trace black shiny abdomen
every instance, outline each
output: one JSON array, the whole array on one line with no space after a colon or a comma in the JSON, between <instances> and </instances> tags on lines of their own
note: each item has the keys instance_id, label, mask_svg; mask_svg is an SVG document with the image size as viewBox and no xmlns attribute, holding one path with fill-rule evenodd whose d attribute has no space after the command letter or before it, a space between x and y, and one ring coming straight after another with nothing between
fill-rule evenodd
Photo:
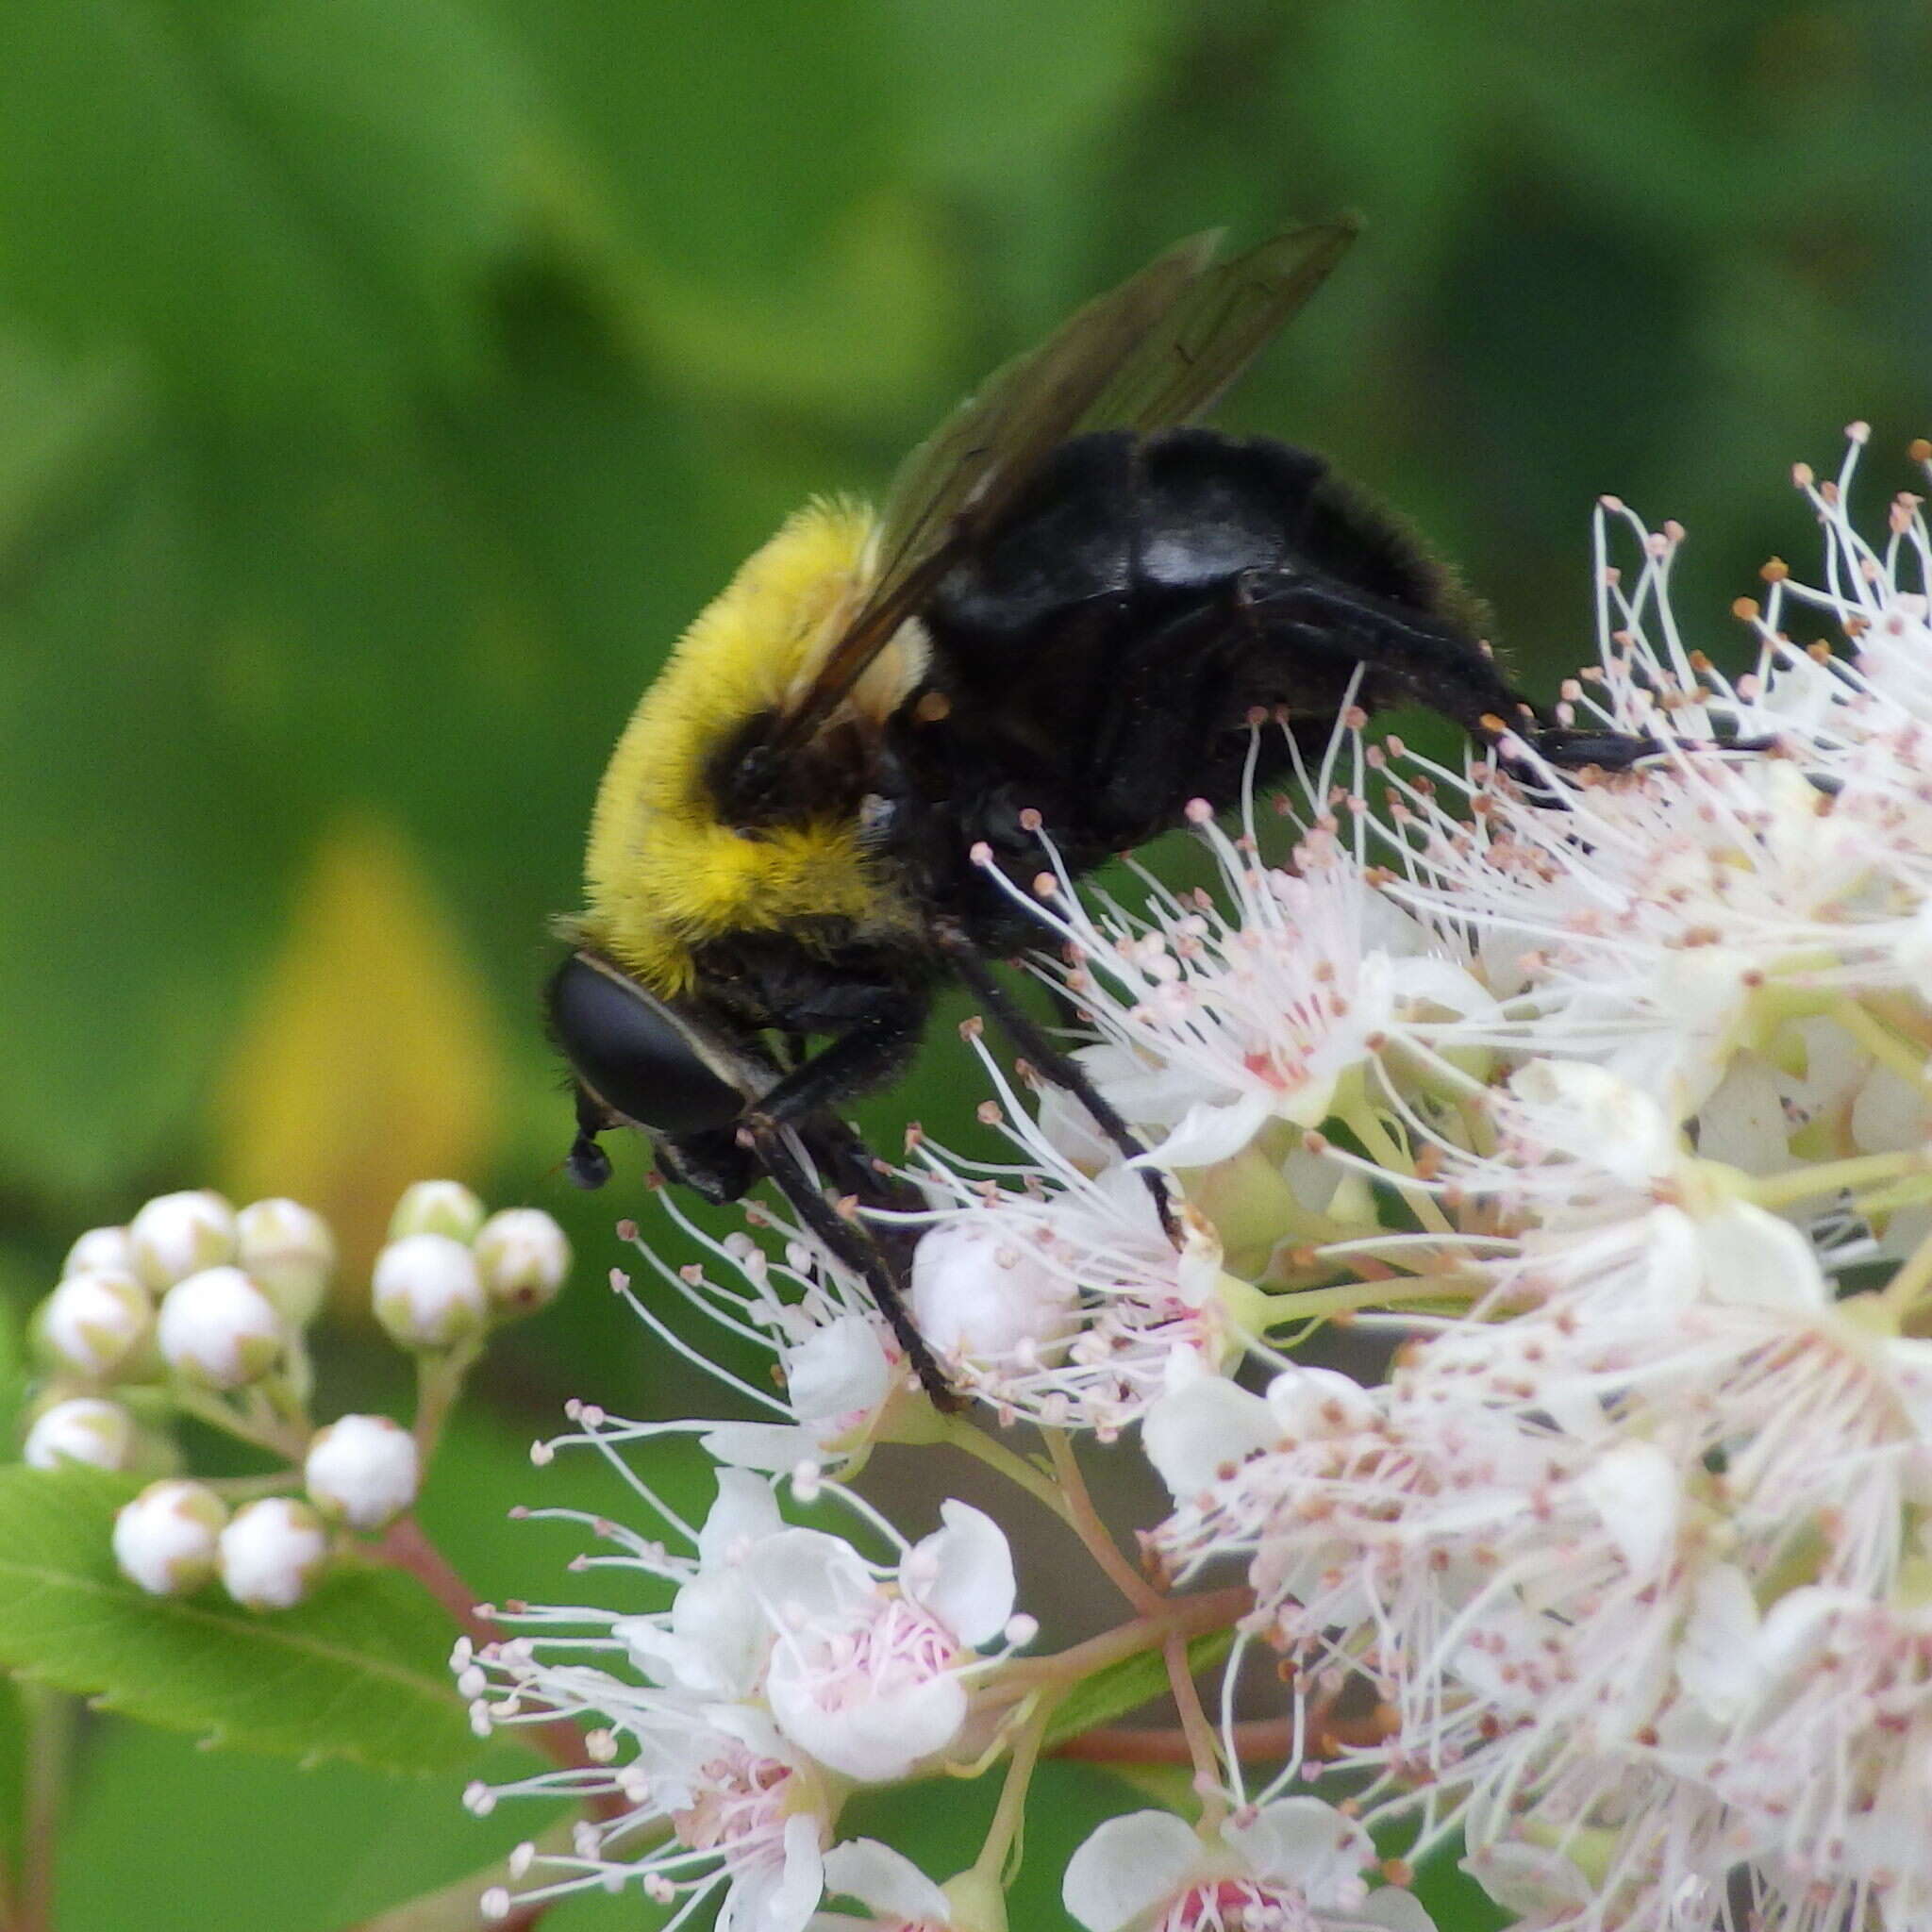
<instances>
[{"instance_id":1,"label":"black shiny abdomen","mask_svg":"<svg viewBox=\"0 0 1932 1932\"><path fill-rule=\"evenodd\" d=\"M1018 675L1030 684L1105 672L1107 658L1131 639L1250 572L1307 571L1424 612L1436 608L1444 576L1397 527L1343 491L1320 458L1269 439L1240 439L1191 426L1143 439L1120 430L1074 439L1054 453L983 544L945 578L924 614L948 674L980 686ZM1081 613L1110 605L1107 647L1069 652L1067 633Z\"/></svg>"},{"instance_id":2,"label":"black shiny abdomen","mask_svg":"<svg viewBox=\"0 0 1932 1932\"><path fill-rule=\"evenodd\" d=\"M1190 798L1234 804L1251 749L1247 720L1257 706L1287 714L1307 745L1325 740L1350 690L1366 708L1420 699L1471 728L1515 699L1456 610L1450 582L1393 522L1338 483L1319 457L1277 442L1187 427L1146 438L1104 431L1063 443L970 555L946 576L922 614L934 642L930 681L951 700L944 720L924 726L908 716L897 737L916 798L944 805L954 838L985 839L1018 867L1038 855L1018 816L1033 807L1076 870L1177 823ZM929 891L983 926L991 904L940 856L931 863ZM1290 762L1287 739L1271 733L1258 752L1258 774L1265 782Z\"/></svg>"}]
</instances>

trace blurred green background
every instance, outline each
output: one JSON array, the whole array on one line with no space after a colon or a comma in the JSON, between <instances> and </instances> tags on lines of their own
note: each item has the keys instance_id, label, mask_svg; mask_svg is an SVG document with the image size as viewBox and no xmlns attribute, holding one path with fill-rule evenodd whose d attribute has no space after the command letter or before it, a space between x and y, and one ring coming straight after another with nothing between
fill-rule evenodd
<instances>
[{"instance_id":1,"label":"blurred green background","mask_svg":"<svg viewBox=\"0 0 1932 1932\"><path fill-rule=\"evenodd\" d=\"M497 1521L530 1483L521 1446L577 1390L621 1409L690 1404L596 1289L639 1168L587 1203L559 1184L567 1114L533 1016L550 915L574 906L582 825L608 747L668 642L748 549L810 491L878 488L899 455L977 375L1180 234L1360 209L1368 235L1224 418L1311 444L1414 518L1495 608L1502 642L1537 691L1588 653L1588 512L1602 490L1690 526L1682 610L1714 651L1765 554L1808 554L1788 463L1834 464L1847 416L1874 422L1874 492L1904 484L1903 443L1931 426L1932 24L1924 6L1381 0L717 0L706 8L591 0L10 0L0 22L0 1278L21 1304L43 1291L71 1236L175 1185L292 1193L330 1212L363 1262L403 1182L440 1172L558 1212L579 1243L581 1290L496 1351L461 1452L432 1500L485 1591L542 1595L557 1545ZM108 1725L86 1738L61 1924L110 1927L170 1928L333 1926L478 1861L491 1847L443 1790L204 1757L174 1740ZM557 1924L640 1924L635 1906L559 1911ZM381 1365L347 1346L341 1389L380 1389ZM1071 1830L1108 1805L1068 1771ZM941 1112L929 1089L876 1113Z\"/></svg>"}]
</instances>

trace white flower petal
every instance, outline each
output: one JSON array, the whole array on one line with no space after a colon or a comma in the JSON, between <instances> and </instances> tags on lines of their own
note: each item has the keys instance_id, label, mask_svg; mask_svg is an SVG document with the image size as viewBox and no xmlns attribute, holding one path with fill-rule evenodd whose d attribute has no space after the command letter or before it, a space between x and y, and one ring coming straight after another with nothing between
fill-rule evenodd
<instances>
[{"instance_id":1,"label":"white flower petal","mask_svg":"<svg viewBox=\"0 0 1932 1932\"><path fill-rule=\"evenodd\" d=\"M756 1545L745 1559L747 1572L766 1608L781 1626L801 1625L844 1614L875 1594L874 1578L851 1545L840 1537L814 1530L788 1526Z\"/></svg>"},{"instance_id":2,"label":"white flower petal","mask_svg":"<svg viewBox=\"0 0 1932 1932\"><path fill-rule=\"evenodd\" d=\"M701 1448L717 1462L744 1471L782 1474L795 1469L801 1461L815 1459L825 1446L816 1430L784 1424L726 1423L708 1431L699 1438Z\"/></svg>"},{"instance_id":3,"label":"white flower petal","mask_svg":"<svg viewBox=\"0 0 1932 1932\"><path fill-rule=\"evenodd\" d=\"M848 1417L860 1417L882 1405L891 1390L891 1367L874 1324L861 1316L850 1315L835 1318L785 1355L786 1385L791 1410L803 1420L842 1421Z\"/></svg>"},{"instance_id":4,"label":"white flower petal","mask_svg":"<svg viewBox=\"0 0 1932 1932\"><path fill-rule=\"evenodd\" d=\"M921 1604L964 1645L978 1649L998 1637L1013 1613L1016 1587L1010 1546L1004 1533L989 1515L962 1502L948 1499L941 1506L943 1527L917 1543L903 1568L901 1579L908 1597Z\"/></svg>"},{"instance_id":5,"label":"white flower petal","mask_svg":"<svg viewBox=\"0 0 1932 1932\"><path fill-rule=\"evenodd\" d=\"M1725 1304L1800 1310L1824 1309L1833 1298L1807 1237L1783 1219L1751 1204L1739 1201L1698 1224L1700 1249L1706 1271L1707 1292Z\"/></svg>"},{"instance_id":6,"label":"white flower petal","mask_svg":"<svg viewBox=\"0 0 1932 1932\"><path fill-rule=\"evenodd\" d=\"M1137 1158L1136 1164L1185 1170L1208 1166L1238 1154L1277 1111L1265 1096L1245 1093L1226 1103L1198 1101L1190 1106L1177 1125Z\"/></svg>"},{"instance_id":7,"label":"white flower petal","mask_svg":"<svg viewBox=\"0 0 1932 1932\"><path fill-rule=\"evenodd\" d=\"M1074 1852L1063 1875L1062 1897L1066 1911L1090 1932L1120 1932L1179 1891L1202 1861L1202 1844L1183 1821L1171 1812L1149 1810L1116 1817L1102 1824Z\"/></svg>"},{"instance_id":8,"label":"white flower petal","mask_svg":"<svg viewBox=\"0 0 1932 1932\"><path fill-rule=\"evenodd\" d=\"M1607 1451L1578 1479L1579 1491L1598 1513L1634 1577L1654 1578L1666 1564L1674 1546L1683 1493L1674 1464L1661 1449L1643 1441L1624 1441Z\"/></svg>"},{"instance_id":9,"label":"white flower petal","mask_svg":"<svg viewBox=\"0 0 1932 1932\"><path fill-rule=\"evenodd\" d=\"M1711 1567L1697 1581L1690 1611L1680 1637L1675 1658L1676 1674L1685 1690L1716 1721L1727 1724L1744 1712L1762 1683L1757 1640L1760 1618L1748 1578L1736 1565L1723 1564Z\"/></svg>"},{"instance_id":10,"label":"white flower petal","mask_svg":"<svg viewBox=\"0 0 1932 1932\"><path fill-rule=\"evenodd\" d=\"M948 1672L891 1690L855 1693L847 1673L802 1660L782 1643L774 1653L765 1691L779 1729L792 1743L832 1770L862 1783L887 1783L905 1778L918 1764L941 1752L958 1737L969 1711L968 1692L956 1674Z\"/></svg>"},{"instance_id":11,"label":"white flower petal","mask_svg":"<svg viewBox=\"0 0 1932 1932\"><path fill-rule=\"evenodd\" d=\"M1216 1376L1204 1374L1161 1396L1151 1406L1142 1423L1142 1449L1177 1502L1191 1499L1214 1481L1222 1469L1278 1441L1283 1431L1269 1402Z\"/></svg>"},{"instance_id":12,"label":"white flower petal","mask_svg":"<svg viewBox=\"0 0 1932 1932\"><path fill-rule=\"evenodd\" d=\"M1224 1825L1223 1839L1239 1853L1256 1877L1299 1890L1316 1910L1351 1910L1362 1904L1368 1890L1362 1874L1377 1856L1367 1833L1333 1807L1315 1797L1304 1795L1280 1799L1260 1807L1249 1824Z\"/></svg>"},{"instance_id":13,"label":"white flower petal","mask_svg":"<svg viewBox=\"0 0 1932 1932\"><path fill-rule=\"evenodd\" d=\"M700 1696L734 1699L750 1695L771 1647L771 1630L766 1615L741 1571L702 1573L681 1588L674 1603L669 1628L650 1618L625 1619L613 1625L613 1635L625 1643L635 1660L659 1681L673 1683Z\"/></svg>"},{"instance_id":14,"label":"white flower petal","mask_svg":"<svg viewBox=\"0 0 1932 1932\"><path fill-rule=\"evenodd\" d=\"M1500 1907L1524 1916L1546 1914L1553 1919L1587 1910L1594 1898L1594 1890L1575 1863L1555 1852L1520 1843L1507 1843L1485 1846L1462 1861L1462 1867Z\"/></svg>"},{"instance_id":15,"label":"white flower petal","mask_svg":"<svg viewBox=\"0 0 1932 1932\"><path fill-rule=\"evenodd\" d=\"M824 1893L824 1863L820 1846L821 1821L814 1815L802 1813L786 1820L783 1834L783 1865L775 1874L767 1867L753 1868L735 1880L716 1919L716 1932L805 1932Z\"/></svg>"},{"instance_id":16,"label":"white flower petal","mask_svg":"<svg viewBox=\"0 0 1932 1932\"><path fill-rule=\"evenodd\" d=\"M1383 1928L1383 1932L1437 1932L1436 1925L1427 1909L1413 1892L1392 1886L1385 1886L1372 1892L1367 1900L1351 1913L1352 1920Z\"/></svg>"},{"instance_id":17,"label":"white flower petal","mask_svg":"<svg viewBox=\"0 0 1932 1932\"><path fill-rule=\"evenodd\" d=\"M824 1857L824 1876L827 1890L859 1899L876 1914L892 1920L945 1925L951 1924L951 1907L941 1889L908 1858L876 1840L857 1839L834 1846Z\"/></svg>"},{"instance_id":18,"label":"white flower petal","mask_svg":"<svg viewBox=\"0 0 1932 1932\"><path fill-rule=\"evenodd\" d=\"M1604 1068L1583 1062L1543 1058L1519 1069L1509 1080L1510 1092L1529 1107L1549 1116L1552 1134L1563 1146L1590 1154L1609 1174L1630 1185L1641 1185L1674 1169L1680 1156L1679 1137L1675 1124L1651 1096Z\"/></svg>"},{"instance_id":19,"label":"white flower petal","mask_svg":"<svg viewBox=\"0 0 1932 1932\"><path fill-rule=\"evenodd\" d=\"M1296 1366L1272 1378L1265 1396L1280 1437L1300 1440L1357 1433L1374 1425L1378 1413L1374 1398L1351 1377L1332 1370Z\"/></svg>"},{"instance_id":20,"label":"white flower petal","mask_svg":"<svg viewBox=\"0 0 1932 1932\"><path fill-rule=\"evenodd\" d=\"M750 1471L722 1468L717 1474L717 1495L698 1538L698 1555L701 1567L707 1568L740 1559L749 1548L784 1526L771 1486Z\"/></svg>"}]
</instances>

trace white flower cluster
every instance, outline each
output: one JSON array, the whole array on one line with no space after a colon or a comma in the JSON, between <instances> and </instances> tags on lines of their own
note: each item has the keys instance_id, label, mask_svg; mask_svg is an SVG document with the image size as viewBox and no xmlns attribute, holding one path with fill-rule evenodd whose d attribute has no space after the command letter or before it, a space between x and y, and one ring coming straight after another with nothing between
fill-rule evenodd
<instances>
[{"instance_id":1,"label":"white flower cluster","mask_svg":"<svg viewBox=\"0 0 1932 1932\"><path fill-rule=\"evenodd\" d=\"M158 1477L119 1512L112 1536L116 1561L126 1577L153 1595L191 1594L217 1577L230 1598L252 1609L288 1608L308 1594L332 1552L332 1530L378 1531L414 1504L431 1429L408 1430L386 1416L347 1414L319 1429L309 1427L308 1332L323 1308L337 1264L335 1238L320 1214L290 1199L262 1199L237 1210L215 1191L167 1193L147 1202L125 1227L95 1227L73 1243L58 1284L35 1311L31 1331L45 1378L30 1407L22 1457L32 1468L52 1469L68 1460ZM569 1245L549 1215L519 1208L488 1218L471 1190L450 1181L415 1185L399 1203L375 1276L376 1317L403 1346L441 1352L438 1367L458 1375L491 1320L509 1321L554 1299L569 1271ZM190 1414L282 1459L284 1477L206 1483L184 1477L172 1424ZM250 1497L231 1511L226 1490ZM259 1494L286 1485L303 1495Z\"/></svg>"},{"instance_id":2,"label":"white flower cluster","mask_svg":"<svg viewBox=\"0 0 1932 1932\"><path fill-rule=\"evenodd\" d=\"M1677 532L1639 538L1634 582L1603 560L1604 663L1570 693L1584 718L1657 742L1641 771L1581 785L1457 784L1468 811L1444 808L1449 774L1389 769L1395 853L1374 877L1487 991L1487 1002L1438 1000L1429 1038L1383 1031L1346 1164L1402 1194L1421 1247L1398 1262L1420 1291L1391 1374L1378 1386L1285 1361L1263 1396L1200 1381L1174 1387L1148 1418L1146 1442L1177 1501L1151 1545L1174 1577L1235 1557L1257 1592L1241 1641L1291 1676L1300 1749L1284 1779L1337 1757L1353 1772L1365 1822L1413 1820L1417 1857L1456 1831L1491 1895L1539 1926L1675 1928L1735 1923L1792 1932L1932 1924L1932 983L1921 962L1932 917L1932 787L1920 753L1932 724L1925 532L1915 497L1897 500L1884 547L1865 545L1844 513L1850 465L1838 485L1804 484L1828 537L1824 587L1803 590L1776 564L1767 603L1741 607L1762 644L1756 675L1731 685L1681 644L1663 595ZM1319 1733L1351 1694L1376 1717L1368 1731ZM1786 627L1829 624L1850 645L1837 656Z\"/></svg>"},{"instance_id":3,"label":"white flower cluster","mask_svg":"<svg viewBox=\"0 0 1932 1932\"><path fill-rule=\"evenodd\" d=\"M603 1803L578 1828L574 1854L534 1859L545 1882L519 1894L524 1905L588 1886L635 1878L654 1900L690 1909L725 1887L720 1922L759 1932L800 1932L821 1902L837 1813L852 1786L898 1781L959 1751L974 1710L972 1686L1035 1633L1031 1619L1014 1616L1014 1569L1004 1533L980 1510L948 1501L941 1529L909 1546L849 1492L831 1487L892 1555L871 1562L844 1537L785 1524L770 1479L728 1464L719 1469L716 1501L683 1555L603 1521L593 1524L619 1551L597 1559L672 1586L671 1607L656 1614L622 1616L579 1607L486 1614L539 1633L475 1649L463 1639L454 1662L480 1735L497 1726L588 1713L597 1719L591 1750L609 1770L557 1770L503 1788L472 1787L468 1802L481 1813L504 1795L560 1793ZM601 1414L577 1407L581 1437L615 1455ZM675 1536L684 1526L633 1476L638 1491ZM486 1899L486 1911L504 1917L512 1902L507 1890Z\"/></svg>"},{"instance_id":4,"label":"white flower cluster","mask_svg":"<svg viewBox=\"0 0 1932 1932\"><path fill-rule=\"evenodd\" d=\"M1010 1756L1008 1792L1023 1793L1050 1702L1136 1645L1165 1652L1200 1819L1147 1811L1103 1826L1064 1872L1065 1908L1089 1932L1424 1930L1413 1870L1447 1851L1522 1923L1551 1932L1920 1932L1932 1923L1932 552L1917 496L1899 495L1870 543L1846 510L1862 426L1836 482L1796 474L1826 541L1817 583L1768 564L1762 598L1739 603L1757 661L1733 679L1683 639L1667 596L1681 530L1651 531L1609 499L1597 518L1598 662L1566 687L1558 721L1617 769L1578 771L1524 739L1458 771L1362 738L1358 712L1297 774L1287 826L1193 814L1222 891L1146 890L1140 910L1069 879L1045 839L1030 905L1057 955L1038 966L1084 1016L1083 1069L1150 1149L1126 1161L1065 1096L1003 1074L969 1024L1005 1158L968 1158L912 1132L902 1175L926 1208L873 1218L912 1258L913 1317L983 1429L927 1403L859 1286L790 1227L701 1242L703 1263L658 1271L690 1307L773 1355L774 1387L727 1377L757 1421L622 1424L579 1408L577 1436L625 1469L654 1520L649 1535L593 1525L673 1599L650 1616L533 1610L526 1634L458 1659L481 1724L589 1716L593 1762L515 1786L586 1803L574 1856L539 1859L525 1899L634 1877L681 1923L711 1897L733 1932L858 1924L992 1932L1015 1810L1004 1798L982 1859L941 1890L884 1847L837 1838L850 1788ZM849 1491L874 1444L948 1441L1009 1474L1079 1534L1136 1622L1056 1657L1024 1657L1004 1536L964 1505L909 1547ZM1086 1493L1073 1438L1137 1437L1174 1501L1126 1563ZM721 1468L711 1517L687 1532L629 1465L628 1453L673 1429L697 1434ZM789 1472L797 1493L842 1498L888 1557L783 1521L774 1498ZM1218 1616L1235 1634L1211 1721L1174 1646ZM667 1344L703 1360L679 1325L635 1303ZM1051 1453L1026 1456L1003 1432L1025 1424ZM859 1899L869 1919L826 1915L826 1893ZM1173 1237L1146 1182L1170 1177Z\"/></svg>"}]
</instances>

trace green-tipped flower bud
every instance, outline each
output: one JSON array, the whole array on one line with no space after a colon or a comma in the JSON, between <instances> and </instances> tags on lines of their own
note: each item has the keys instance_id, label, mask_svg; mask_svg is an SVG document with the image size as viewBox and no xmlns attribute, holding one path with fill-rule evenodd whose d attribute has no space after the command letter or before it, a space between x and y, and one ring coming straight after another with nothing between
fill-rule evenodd
<instances>
[{"instance_id":1,"label":"green-tipped flower bud","mask_svg":"<svg viewBox=\"0 0 1932 1932\"><path fill-rule=\"evenodd\" d=\"M33 1332L38 1351L55 1371L97 1381L112 1380L144 1364L152 1369L151 1342L155 1324L154 1300L148 1290L129 1273L101 1269L72 1274L63 1279L34 1314Z\"/></svg>"},{"instance_id":2,"label":"green-tipped flower bud","mask_svg":"<svg viewBox=\"0 0 1932 1932\"><path fill-rule=\"evenodd\" d=\"M310 1446L304 1466L305 1488L323 1516L366 1531L382 1527L415 1502L421 1472L416 1445L411 1434L387 1416L349 1414L318 1432Z\"/></svg>"},{"instance_id":3,"label":"green-tipped flower bud","mask_svg":"<svg viewBox=\"0 0 1932 1932\"><path fill-rule=\"evenodd\" d=\"M62 1400L46 1408L30 1426L25 1441L23 1457L29 1467L51 1470L67 1461L86 1463L104 1469L120 1470L130 1466L137 1445L137 1424L131 1413L118 1403L86 1396Z\"/></svg>"},{"instance_id":4,"label":"green-tipped flower bud","mask_svg":"<svg viewBox=\"0 0 1932 1932\"><path fill-rule=\"evenodd\" d=\"M216 1574L219 1537L230 1519L227 1507L211 1490L192 1480L170 1479L152 1484L117 1514L111 1542L120 1572L146 1591L157 1596L186 1595L199 1589Z\"/></svg>"},{"instance_id":5,"label":"green-tipped flower bud","mask_svg":"<svg viewBox=\"0 0 1932 1932\"><path fill-rule=\"evenodd\" d=\"M475 1239L473 1250L486 1293L498 1319L510 1319L533 1313L555 1300L568 1275L572 1257L568 1240L553 1217L539 1209L525 1208L501 1210L485 1221Z\"/></svg>"},{"instance_id":6,"label":"green-tipped flower bud","mask_svg":"<svg viewBox=\"0 0 1932 1932\"><path fill-rule=\"evenodd\" d=\"M294 1328L306 1326L321 1308L336 1262L335 1241L324 1219L313 1210L290 1199L271 1198L249 1204L237 1216L239 1264Z\"/></svg>"},{"instance_id":7,"label":"green-tipped flower bud","mask_svg":"<svg viewBox=\"0 0 1932 1932\"><path fill-rule=\"evenodd\" d=\"M373 1299L376 1318L393 1340L406 1348L443 1348L479 1335L488 1321L489 1306L474 1255L465 1244L441 1233L423 1232L391 1242L378 1257L374 1274Z\"/></svg>"},{"instance_id":8,"label":"green-tipped flower bud","mask_svg":"<svg viewBox=\"0 0 1932 1932\"><path fill-rule=\"evenodd\" d=\"M236 1220L231 1205L220 1194L205 1190L171 1193L152 1199L137 1213L128 1228L129 1253L134 1271L148 1287L158 1292L200 1271L232 1262L236 1253Z\"/></svg>"},{"instance_id":9,"label":"green-tipped flower bud","mask_svg":"<svg viewBox=\"0 0 1932 1932\"><path fill-rule=\"evenodd\" d=\"M239 1267L224 1266L205 1270L177 1284L162 1300L158 1325L158 1347L170 1368L188 1380L214 1390L237 1389L259 1379L275 1366L282 1352L285 1327L274 1305Z\"/></svg>"},{"instance_id":10,"label":"green-tipped flower bud","mask_svg":"<svg viewBox=\"0 0 1932 1932\"><path fill-rule=\"evenodd\" d=\"M452 1180L425 1180L409 1185L399 1201L391 1218L388 1236L392 1242L424 1233L438 1234L465 1244L473 1241L485 1219L485 1208L476 1195L465 1185Z\"/></svg>"},{"instance_id":11,"label":"green-tipped flower bud","mask_svg":"<svg viewBox=\"0 0 1932 1932\"><path fill-rule=\"evenodd\" d=\"M85 1231L70 1247L60 1271L62 1278L77 1273L106 1270L123 1273L135 1273L132 1246L127 1227L103 1226Z\"/></svg>"},{"instance_id":12,"label":"green-tipped flower bud","mask_svg":"<svg viewBox=\"0 0 1932 1932\"><path fill-rule=\"evenodd\" d=\"M320 1518L308 1504L289 1498L270 1497L245 1505L218 1536L218 1563L223 1585L236 1602L251 1609L265 1610L291 1607L309 1594L328 1555L327 1536Z\"/></svg>"}]
</instances>

